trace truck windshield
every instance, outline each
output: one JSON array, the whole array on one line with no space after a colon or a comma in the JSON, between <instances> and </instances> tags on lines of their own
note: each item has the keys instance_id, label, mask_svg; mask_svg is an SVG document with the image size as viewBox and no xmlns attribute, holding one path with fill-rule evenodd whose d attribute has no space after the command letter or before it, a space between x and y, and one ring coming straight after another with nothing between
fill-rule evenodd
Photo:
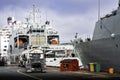
<instances>
[{"instance_id":1,"label":"truck windshield","mask_svg":"<svg viewBox=\"0 0 120 80\"><path fill-rule=\"evenodd\" d=\"M41 53L30 53L30 59L32 59L34 61L40 60L41 55L39 54Z\"/></svg>"}]
</instances>

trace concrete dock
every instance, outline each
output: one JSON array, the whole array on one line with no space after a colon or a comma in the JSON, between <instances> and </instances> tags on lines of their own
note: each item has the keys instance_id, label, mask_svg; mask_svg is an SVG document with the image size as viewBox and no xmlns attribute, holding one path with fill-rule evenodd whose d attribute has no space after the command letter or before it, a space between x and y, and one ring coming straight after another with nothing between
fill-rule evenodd
<instances>
[{"instance_id":1,"label":"concrete dock","mask_svg":"<svg viewBox=\"0 0 120 80\"><path fill-rule=\"evenodd\" d=\"M23 68L16 66L8 66L4 67L0 67L0 80L120 80L120 74L111 74L103 72L96 73L92 73L87 71L80 71L82 70L76 71L60 71L60 69L59 68L47 67L46 73L34 72L30 73L26 73L24 68Z\"/></svg>"}]
</instances>

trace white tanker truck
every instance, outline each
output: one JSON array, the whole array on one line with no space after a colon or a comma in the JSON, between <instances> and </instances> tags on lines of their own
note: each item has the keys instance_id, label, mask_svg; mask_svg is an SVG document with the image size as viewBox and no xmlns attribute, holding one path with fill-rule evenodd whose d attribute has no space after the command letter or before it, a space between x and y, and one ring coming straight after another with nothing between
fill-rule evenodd
<instances>
[{"instance_id":1,"label":"white tanker truck","mask_svg":"<svg viewBox=\"0 0 120 80\"><path fill-rule=\"evenodd\" d=\"M34 49L30 49L23 52L22 53L20 57L19 67L20 66L24 66L26 70L26 72L31 72L35 71L46 72L46 68L45 57L44 51L40 49L32 48Z\"/></svg>"}]
</instances>

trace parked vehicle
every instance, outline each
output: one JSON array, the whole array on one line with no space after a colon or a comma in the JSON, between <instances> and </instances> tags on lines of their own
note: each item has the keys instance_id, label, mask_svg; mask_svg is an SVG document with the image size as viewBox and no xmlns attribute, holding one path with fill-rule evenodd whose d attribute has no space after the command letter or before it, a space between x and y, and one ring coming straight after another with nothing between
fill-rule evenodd
<instances>
[{"instance_id":1,"label":"parked vehicle","mask_svg":"<svg viewBox=\"0 0 120 80\"><path fill-rule=\"evenodd\" d=\"M20 66L21 66L25 67L26 71L27 72L31 72L36 71L45 72L46 69L45 58L43 50L37 49L32 49L24 51L20 57L19 67Z\"/></svg>"}]
</instances>

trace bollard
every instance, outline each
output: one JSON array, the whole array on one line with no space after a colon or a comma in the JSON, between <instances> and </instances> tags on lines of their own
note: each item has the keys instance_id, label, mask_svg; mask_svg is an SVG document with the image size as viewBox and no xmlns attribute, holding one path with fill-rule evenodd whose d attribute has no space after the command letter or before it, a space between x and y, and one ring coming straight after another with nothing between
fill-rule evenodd
<instances>
[{"instance_id":1,"label":"bollard","mask_svg":"<svg viewBox=\"0 0 120 80\"><path fill-rule=\"evenodd\" d=\"M89 63L88 67L89 65L89 70L90 72L94 72L95 71L94 68L94 63Z\"/></svg>"}]
</instances>

